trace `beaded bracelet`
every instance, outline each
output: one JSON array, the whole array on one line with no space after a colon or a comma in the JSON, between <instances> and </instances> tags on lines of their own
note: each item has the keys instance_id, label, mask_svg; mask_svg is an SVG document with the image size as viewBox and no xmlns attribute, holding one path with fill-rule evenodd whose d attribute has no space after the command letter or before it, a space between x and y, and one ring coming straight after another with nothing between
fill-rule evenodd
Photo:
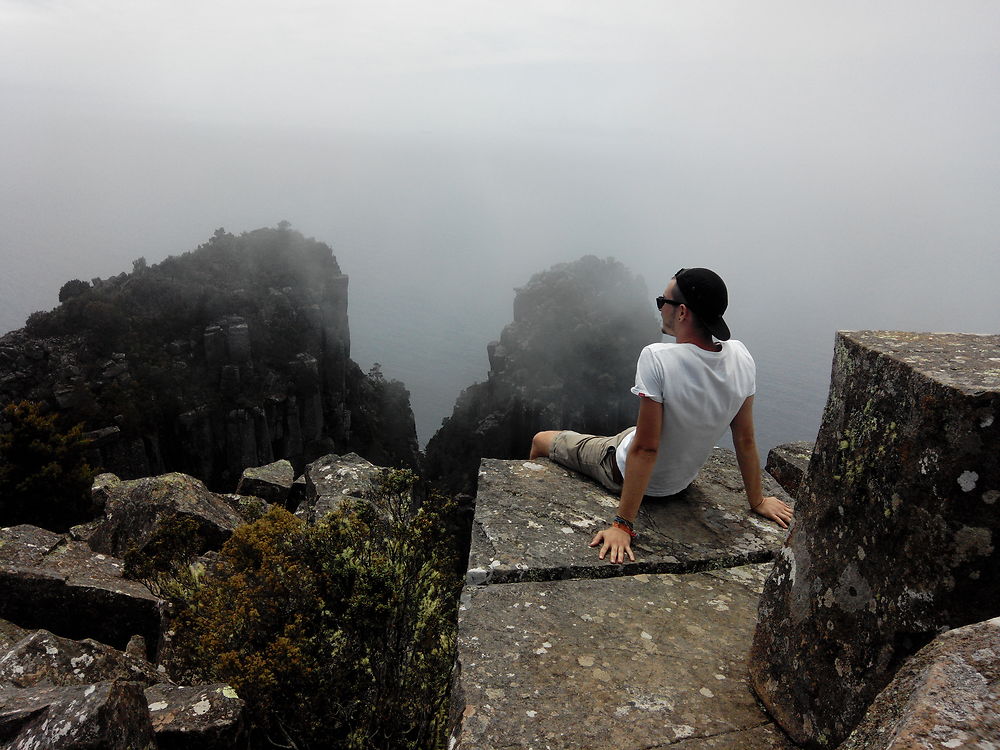
<instances>
[{"instance_id":1,"label":"beaded bracelet","mask_svg":"<svg viewBox=\"0 0 1000 750\"><path fill-rule=\"evenodd\" d=\"M633 540L639 535L632 529L632 524L625 519L618 517L615 520L612 524L613 527L627 532Z\"/></svg>"}]
</instances>

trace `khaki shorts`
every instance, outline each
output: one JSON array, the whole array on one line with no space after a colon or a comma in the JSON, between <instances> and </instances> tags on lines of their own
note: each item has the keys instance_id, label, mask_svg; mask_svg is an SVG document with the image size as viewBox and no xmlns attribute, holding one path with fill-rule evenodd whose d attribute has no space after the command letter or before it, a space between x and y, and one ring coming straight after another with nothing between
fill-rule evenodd
<instances>
[{"instance_id":1,"label":"khaki shorts","mask_svg":"<svg viewBox=\"0 0 1000 750\"><path fill-rule=\"evenodd\" d=\"M572 431L562 431L553 439L549 458L565 467L583 474L595 480L608 489L617 493L621 491L622 481L615 457L615 451L625 437L636 429L630 427L614 436L606 437L583 434Z\"/></svg>"}]
</instances>

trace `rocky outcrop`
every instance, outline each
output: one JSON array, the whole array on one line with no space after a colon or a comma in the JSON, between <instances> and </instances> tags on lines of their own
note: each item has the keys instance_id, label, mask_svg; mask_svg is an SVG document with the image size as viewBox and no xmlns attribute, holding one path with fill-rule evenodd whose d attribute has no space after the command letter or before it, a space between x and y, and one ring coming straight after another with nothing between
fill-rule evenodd
<instances>
[{"instance_id":1,"label":"rocky outcrop","mask_svg":"<svg viewBox=\"0 0 1000 750\"><path fill-rule=\"evenodd\" d=\"M964 748L979 750L995 746L1000 736L1000 617L943 633L904 663L888 686L878 695L862 721L838 750L902 750L910 748Z\"/></svg>"},{"instance_id":2,"label":"rocky outcrop","mask_svg":"<svg viewBox=\"0 0 1000 750\"><path fill-rule=\"evenodd\" d=\"M94 551L122 557L131 550L141 550L152 540L167 521L191 519L196 523L203 545L197 552L219 548L243 520L227 503L209 491L201 481L187 475L173 473L157 477L150 477L104 485L100 493L106 495L104 516L97 524L87 540L89 545Z\"/></svg>"},{"instance_id":3,"label":"rocky outcrop","mask_svg":"<svg viewBox=\"0 0 1000 750\"><path fill-rule=\"evenodd\" d=\"M452 491L474 492L480 457L512 459L526 454L533 434L542 429L568 428L594 434L615 434L634 422L637 406L630 389L634 381L635 363L640 350L658 336L658 325L653 302L640 278L634 277L617 261L587 256L573 263L560 264L531 278L515 295L513 322L504 328L498 342L489 343L490 372L487 381L470 386L459 396L452 415L429 442L426 451L427 475Z\"/></svg>"},{"instance_id":4,"label":"rocky outcrop","mask_svg":"<svg viewBox=\"0 0 1000 750\"><path fill-rule=\"evenodd\" d=\"M122 561L93 551L85 544L35 527L19 526L0 529L0 616L24 628L43 628L69 639L91 638L123 650L134 635L143 636L153 657L160 638L162 602L142 584L122 578Z\"/></svg>"},{"instance_id":5,"label":"rocky outcrop","mask_svg":"<svg viewBox=\"0 0 1000 750\"><path fill-rule=\"evenodd\" d=\"M34 687L25 689L0 687L0 739L10 750L32 750L39 747L48 750L89 750L97 747L103 750L156 750L153 730L141 684L134 682L114 681L82 686Z\"/></svg>"},{"instance_id":6,"label":"rocky outcrop","mask_svg":"<svg viewBox=\"0 0 1000 750\"><path fill-rule=\"evenodd\" d=\"M56 310L31 315L25 328L0 338L0 405L28 398L63 414L69 424L84 422L92 443L91 463L130 479L178 470L199 477L214 489L233 490L244 468L287 458L298 468L324 453L355 450L381 463L417 466L419 455L408 396L401 384L364 374L351 359L347 311L348 283L329 247L286 228L257 230L237 237L222 231L196 250L135 272L79 286Z\"/></svg>"},{"instance_id":7,"label":"rocky outcrop","mask_svg":"<svg viewBox=\"0 0 1000 750\"><path fill-rule=\"evenodd\" d=\"M482 461L468 581L463 595L459 615L459 665L452 694L453 747L462 750L521 747L586 747L760 750L792 747L756 703L746 679L746 655L755 623L756 602L772 558L787 533L750 515L732 454L717 451L687 495L643 504L635 563L620 565L600 562L588 541L614 515L617 499L595 484L548 461ZM786 497L769 477L768 488Z\"/></svg>"},{"instance_id":8,"label":"rocky outcrop","mask_svg":"<svg viewBox=\"0 0 1000 750\"><path fill-rule=\"evenodd\" d=\"M797 497L804 477L807 470L814 446L814 442L796 442L779 445L771 449L768 453L765 469L791 496Z\"/></svg>"},{"instance_id":9,"label":"rocky outcrop","mask_svg":"<svg viewBox=\"0 0 1000 750\"><path fill-rule=\"evenodd\" d=\"M1000 615L1000 548L1000 462L996 461L1000 437L1000 336L882 332L841 332L837 338L830 395L806 480L801 490L793 532L778 557L762 598L750 665L754 688L771 714L795 741L809 746L832 747L844 740L903 661L942 631Z\"/></svg>"}]
</instances>

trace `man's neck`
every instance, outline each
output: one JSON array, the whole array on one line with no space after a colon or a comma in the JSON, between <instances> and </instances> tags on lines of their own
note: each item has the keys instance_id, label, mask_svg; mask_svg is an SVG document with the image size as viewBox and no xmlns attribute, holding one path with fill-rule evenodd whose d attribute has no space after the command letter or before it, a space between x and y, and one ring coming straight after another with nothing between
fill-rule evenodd
<instances>
[{"instance_id":1,"label":"man's neck","mask_svg":"<svg viewBox=\"0 0 1000 750\"><path fill-rule=\"evenodd\" d=\"M676 336L676 343L683 344L692 344L704 350L715 352L721 351L722 347L721 343L715 342L713 340L688 334L680 334Z\"/></svg>"}]
</instances>

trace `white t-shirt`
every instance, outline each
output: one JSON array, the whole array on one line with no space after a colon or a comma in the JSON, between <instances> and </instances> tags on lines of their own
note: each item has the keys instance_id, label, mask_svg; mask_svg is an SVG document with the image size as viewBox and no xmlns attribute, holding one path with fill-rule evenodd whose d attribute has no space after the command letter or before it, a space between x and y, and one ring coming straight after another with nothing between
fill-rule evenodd
<instances>
[{"instance_id":1,"label":"white t-shirt","mask_svg":"<svg viewBox=\"0 0 1000 750\"><path fill-rule=\"evenodd\" d=\"M721 342L721 352L707 351L693 344L655 343L644 348L638 358L635 385L630 391L663 404L663 423L657 459L646 491L646 495L661 496L675 494L689 485L747 398L755 393L755 364L745 345L735 339ZM615 452L620 471L625 475L627 451L635 432L624 439Z\"/></svg>"}]
</instances>

